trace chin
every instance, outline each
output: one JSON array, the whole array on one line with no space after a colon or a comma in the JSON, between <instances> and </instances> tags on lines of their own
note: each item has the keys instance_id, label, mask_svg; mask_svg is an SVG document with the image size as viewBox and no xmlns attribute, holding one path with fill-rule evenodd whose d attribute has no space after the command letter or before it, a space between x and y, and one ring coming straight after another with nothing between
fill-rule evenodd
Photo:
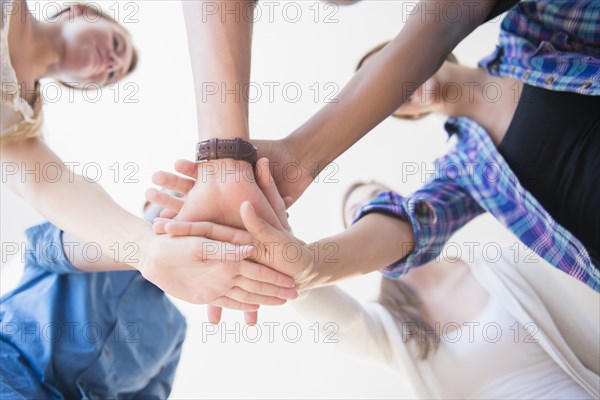
<instances>
[{"instance_id":1,"label":"chin","mask_svg":"<svg viewBox=\"0 0 600 400\"><path fill-rule=\"evenodd\" d=\"M73 57L74 62L73 65L73 71L80 71L91 70L94 66L95 62L94 53L93 49L88 46L83 46L73 50L75 57Z\"/></svg>"},{"instance_id":2,"label":"chin","mask_svg":"<svg viewBox=\"0 0 600 400\"><path fill-rule=\"evenodd\" d=\"M76 88L83 89L87 83L93 82L88 78L84 78L84 71L80 70L72 70L68 73L63 76L62 81L71 85Z\"/></svg>"}]
</instances>

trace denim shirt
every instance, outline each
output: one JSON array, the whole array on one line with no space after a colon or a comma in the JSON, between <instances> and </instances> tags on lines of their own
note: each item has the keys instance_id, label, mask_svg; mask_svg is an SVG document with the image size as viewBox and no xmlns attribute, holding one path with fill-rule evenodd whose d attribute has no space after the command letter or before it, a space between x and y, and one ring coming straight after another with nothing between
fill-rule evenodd
<instances>
[{"instance_id":1,"label":"denim shirt","mask_svg":"<svg viewBox=\"0 0 600 400\"><path fill-rule=\"evenodd\" d=\"M80 272L68 261L63 249L62 232L49 222L27 229L27 246L24 275L19 286L1 299L0 318L1 371L0 398L128 398L139 397L164 399L169 395L186 330L185 319L160 289L144 279L138 271L87 273Z\"/></svg>"}]
</instances>

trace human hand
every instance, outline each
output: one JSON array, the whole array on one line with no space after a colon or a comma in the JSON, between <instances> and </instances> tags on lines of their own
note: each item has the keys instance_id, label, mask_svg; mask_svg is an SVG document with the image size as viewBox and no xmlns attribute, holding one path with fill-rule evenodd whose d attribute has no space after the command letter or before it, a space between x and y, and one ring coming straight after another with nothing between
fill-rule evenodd
<instances>
[{"instance_id":1,"label":"human hand","mask_svg":"<svg viewBox=\"0 0 600 400\"><path fill-rule=\"evenodd\" d=\"M156 220L153 225L154 231L159 234L167 233L174 236L204 236L213 239L231 243L248 244L252 238L247 232L207 222L199 222L191 224L183 221L174 221L170 219L177 216L185 203L184 198L177 197L155 189L149 189L146 194L148 201L163 208L162 217ZM195 185L196 164L186 160L180 160L175 163L175 170L185 176L179 176L169 172L156 172L152 178L154 183L185 197ZM222 309L218 307L209 305L208 310L209 322L218 323L221 317ZM271 287L269 293L275 296L283 296L287 299L294 295L287 291L288 287L284 285L279 287L282 292L275 292ZM287 227L287 218L284 206L277 209L281 211L277 216L280 223ZM256 323L257 315L255 311L245 312L245 319L247 323ZM258 274L265 274L263 265L259 267ZM259 162L261 170L265 169L264 159ZM291 279L285 275L282 275L283 278ZM268 290L268 286L260 289ZM259 178L259 184L264 181Z\"/></svg>"},{"instance_id":2,"label":"human hand","mask_svg":"<svg viewBox=\"0 0 600 400\"><path fill-rule=\"evenodd\" d=\"M269 305L280 305L297 296L296 291L292 289L294 282L291 278L245 259L256 251L251 246L237 245L224 242L223 240L242 243L252 239L247 232L231 228L216 226L210 223L202 223L194 232L206 237L156 235L147 245L144 259L140 270L143 276L166 292L186 301L197 304L207 304L246 311L256 311L260 304Z\"/></svg>"},{"instance_id":3,"label":"human hand","mask_svg":"<svg viewBox=\"0 0 600 400\"><path fill-rule=\"evenodd\" d=\"M286 201L286 206L289 207L300 198L300 197L318 175L319 171L316 165L307 165L293 152L292 147L286 139L278 140L250 140L258 148L258 158L268 158L270 170L279 193ZM290 199L289 203L286 198Z\"/></svg>"},{"instance_id":4,"label":"human hand","mask_svg":"<svg viewBox=\"0 0 600 400\"><path fill-rule=\"evenodd\" d=\"M208 221L239 228L243 227L239 213L239 207L243 201L248 200L252 201L260 215L274 225L280 227L279 221L256 183L253 169L248 162L229 159L224 159L198 163L196 167L196 180L193 186L186 192L186 200L183 204L176 218L180 220L195 222L200 221Z\"/></svg>"},{"instance_id":5,"label":"human hand","mask_svg":"<svg viewBox=\"0 0 600 400\"><path fill-rule=\"evenodd\" d=\"M255 260L293 277L298 285L304 285L311 281L314 274L313 269L313 257L312 250L303 242L292 235L288 224L285 210L292 198L283 199L280 195L269 171L269 160L261 159L257 164L257 183L280 222L281 228L275 228L257 215L252 205L248 202L244 202L241 207L241 213L243 221L247 229L258 243L252 242L259 250L254 256ZM193 179L178 176L165 172L161 172L154 175L154 182L179 193L186 193L194 183ZM181 221L159 220L154 225L155 231L163 231L175 236L192 234L201 225ZM153 190L148 192L147 196L150 201L169 210L170 215L176 215L185 202L181 199L164 192ZM192 168L189 162L179 161L176 165L176 170L181 173L191 175ZM295 254L293 260L287 254L291 249Z\"/></svg>"},{"instance_id":6,"label":"human hand","mask_svg":"<svg viewBox=\"0 0 600 400\"><path fill-rule=\"evenodd\" d=\"M257 147L259 159L266 158L269 160L269 169L279 192L286 201L286 206L288 207L298 200L303 193L310 185L319 173L319 170L316 165L306 165L293 152L290 145L286 139L279 140L250 140ZM193 179L192 181L187 180L184 186L172 189L179 193L186 194L191 190L198 176L198 169L197 164L191 161L183 160L178 160L175 165L176 170L182 174ZM165 172L160 172L154 175L155 184L163 186L160 182L167 180L175 180L176 177L172 174ZM245 170L250 168L242 164L243 172L240 174L242 178L246 175L251 175ZM204 172L205 175L214 174L211 170L211 166L209 170ZM172 216L174 214L170 213L166 215ZM188 185L191 181L192 186Z\"/></svg>"},{"instance_id":7,"label":"human hand","mask_svg":"<svg viewBox=\"0 0 600 400\"><path fill-rule=\"evenodd\" d=\"M171 172L159 171L153 175L152 180L154 184L179 195L175 196L167 192L151 188L146 191L146 197L149 202L163 208L160 217L170 220L174 220L178 216L187 200L187 195L196 184L197 170L195 162L181 159L175 162L174 169L184 176L177 175ZM293 203L293 198L289 195L280 200L278 188L273 185L274 181L270 171L271 163L266 159L260 159L257 163L256 171L258 177L256 183L263 193L269 205L274 212L279 224L289 231L286 209ZM166 222L175 222L175 221L160 221L154 225L156 233L173 233L164 231ZM182 229L190 229L190 225L182 224L170 224L170 228L178 226L177 231L182 233Z\"/></svg>"}]
</instances>

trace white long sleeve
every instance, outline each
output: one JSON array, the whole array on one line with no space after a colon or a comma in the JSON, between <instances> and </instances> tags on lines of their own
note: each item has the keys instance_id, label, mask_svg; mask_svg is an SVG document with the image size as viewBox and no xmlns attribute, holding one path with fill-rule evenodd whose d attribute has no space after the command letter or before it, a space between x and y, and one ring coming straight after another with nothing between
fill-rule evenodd
<instances>
[{"instance_id":1,"label":"white long sleeve","mask_svg":"<svg viewBox=\"0 0 600 400\"><path fill-rule=\"evenodd\" d=\"M338 345L343 351L351 353L360 358L383 364L394 369L398 367L390 341L388 333L387 324L382 318L381 312L375 309L382 306L375 304L361 304L337 286L329 286L315 289L305 292L298 299L291 303L296 310L311 322L317 322L322 333L332 335L331 324L332 322L338 331L330 338L338 341Z\"/></svg>"},{"instance_id":2,"label":"white long sleeve","mask_svg":"<svg viewBox=\"0 0 600 400\"><path fill-rule=\"evenodd\" d=\"M333 337L339 340L341 349L358 357L388 366L401 375L417 397L425 399L442 398L571 398L598 398L597 356L597 349L593 345L597 340L597 293L582 293L560 282L552 282L544 272L545 268L534 268L531 264L520 268L506 256L492 265L480 256L469 264L473 275L493 300L472 320L482 328L493 322L507 332L512 332L517 323L521 328L519 339L532 334L527 327L532 325L537 328L534 341L515 340L512 334L500 335L498 342L490 342L482 331L475 331L471 342L471 333L460 335L463 341L441 340L434 354L423 361L414 356L414 340L407 341L391 314L378 303L362 305L338 287L324 287L310 291L291 303L299 313L311 321L317 322L325 335L332 329L323 329L328 322L336 324L338 331ZM574 351L586 352L591 354L577 355ZM582 343L569 346L578 338ZM580 333L588 328L591 333ZM596 311L595 315L582 316ZM539 368L543 360L545 367ZM566 289L574 291L573 296ZM576 302L578 296L584 299Z\"/></svg>"}]
</instances>

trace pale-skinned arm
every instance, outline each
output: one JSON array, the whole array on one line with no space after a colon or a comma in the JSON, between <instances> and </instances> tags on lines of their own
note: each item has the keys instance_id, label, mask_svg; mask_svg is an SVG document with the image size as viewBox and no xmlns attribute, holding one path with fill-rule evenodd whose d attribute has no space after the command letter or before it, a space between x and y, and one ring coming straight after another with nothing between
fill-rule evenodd
<instances>
[{"instance_id":1,"label":"pale-skinned arm","mask_svg":"<svg viewBox=\"0 0 600 400\"><path fill-rule=\"evenodd\" d=\"M112 257L112 262L83 266L87 270L96 268L108 271L137 268L149 280L169 294L189 302L215 305L244 310L256 310L257 303L247 304L244 299L257 300L254 296L247 297L247 290L231 292L233 297L227 295L231 288L239 287L236 282L243 280L240 276L255 281L261 279L270 284L288 288L293 287L293 280L274 271L266 271L252 263L241 262L249 252L249 248L202 237L183 237L175 238L154 233L150 224L128 212L115 203L100 185L71 172L58 156L40 139L30 139L22 142L1 145L1 153L4 171L14 167L14 173L6 173L3 178L6 184L36 210L62 230L68 232L83 243L91 243L101 249L103 255ZM23 171L52 171L52 175L37 173L24 174ZM253 281L246 288L257 287ZM269 298L266 304L272 304Z\"/></svg>"},{"instance_id":2,"label":"pale-skinned arm","mask_svg":"<svg viewBox=\"0 0 600 400\"><path fill-rule=\"evenodd\" d=\"M249 140L248 115L248 101L243 94L248 86L250 77L252 30L254 22L246 16L253 14L254 0L226 0L217 2L209 0L187 1L182 3L185 20L195 89L199 140L214 138L225 139L241 138ZM239 215L239 206L244 199L252 199L260 215L276 226L279 222L255 183L252 167L246 162L228 159L209 162L199 163L197 173L202 184L189 191L189 201L182 209L178 218L190 221L210 221L240 228L242 224Z\"/></svg>"}]
</instances>

